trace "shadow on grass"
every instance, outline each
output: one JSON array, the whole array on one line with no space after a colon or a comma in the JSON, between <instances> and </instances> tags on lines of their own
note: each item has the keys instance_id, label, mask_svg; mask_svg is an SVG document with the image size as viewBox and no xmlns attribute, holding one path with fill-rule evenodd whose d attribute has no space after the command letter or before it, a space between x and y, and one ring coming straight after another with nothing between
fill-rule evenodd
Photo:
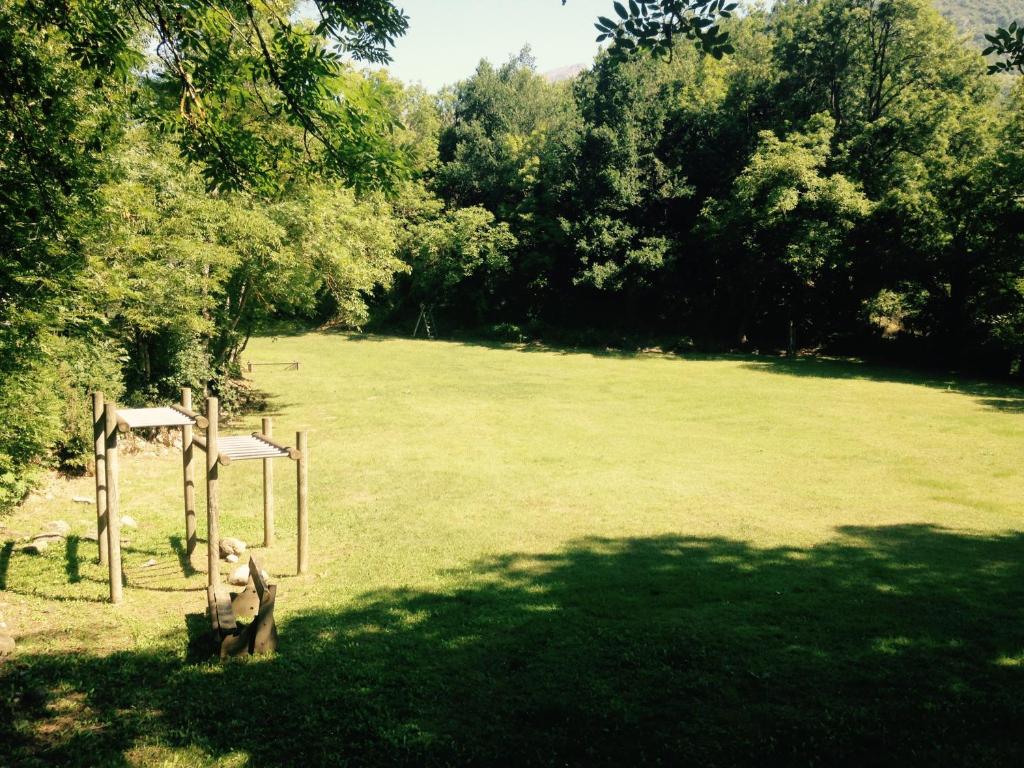
<instances>
[{"instance_id":1,"label":"shadow on grass","mask_svg":"<svg viewBox=\"0 0 1024 768\"><path fill-rule=\"evenodd\" d=\"M7 586L7 578L9 570L10 562L14 547L14 541L6 541L0 548L0 591L6 590Z\"/></svg>"},{"instance_id":2,"label":"shadow on grass","mask_svg":"<svg viewBox=\"0 0 1024 768\"><path fill-rule=\"evenodd\" d=\"M745 366L751 370L798 377L810 377L836 379L855 379L915 385L971 396L977 399L980 404L995 410L1019 413L1024 411L1024 389L1006 382L991 382L968 379L953 373L942 375L933 371L921 371L871 364L854 359L842 359L807 356L793 359L778 357L767 357L748 360Z\"/></svg>"},{"instance_id":3,"label":"shadow on grass","mask_svg":"<svg viewBox=\"0 0 1024 768\"><path fill-rule=\"evenodd\" d=\"M0 737L18 759L70 764L124 764L126 751L153 744L206 760L247 752L253 765L391 764L736 764L1011 765L1024 761L1024 696L1024 534L972 537L927 525L842 528L833 541L810 549L759 548L731 539L678 537L580 540L559 553L494 557L449 574L459 586L447 591L387 590L364 595L353 605L281 617L278 655L223 665L203 657L210 629L204 616L190 616L167 650L109 655L23 655L0 669L0 707L16 702L0 719ZM160 763L168 754L150 745L149 757Z\"/></svg>"},{"instance_id":4,"label":"shadow on grass","mask_svg":"<svg viewBox=\"0 0 1024 768\"><path fill-rule=\"evenodd\" d=\"M623 350L611 348L561 347L536 342L520 343L466 339L447 339L434 342L525 353L542 353L566 356L577 355L600 358L623 359L660 359L686 361L740 361L748 370L789 376L840 379L855 379L922 386L975 397L982 406L1009 413L1024 413L1024 388L1008 381L987 381L972 379L953 372L906 368L866 362L853 358L822 357L811 355L788 358L780 356L733 353L690 353L680 354ZM408 337L395 337L347 332L337 332L348 341L356 343L380 343Z\"/></svg>"},{"instance_id":5,"label":"shadow on grass","mask_svg":"<svg viewBox=\"0 0 1024 768\"><path fill-rule=\"evenodd\" d=\"M74 584L81 581L79 548L80 538L76 535L72 534L67 536L65 543L65 570L69 584Z\"/></svg>"},{"instance_id":6,"label":"shadow on grass","mask_svg":"<svg viewBox=\"0 0 1024 768\"><path fill-rule=\"evenodd\" d=\"M177 557L181 571L184 577L188 578L194 575L198 572L193 566L182 536L178 535L169 536L169 541L170 545ZM197 539L197 547L200 541Z\"/></svg>"}]
</instances>

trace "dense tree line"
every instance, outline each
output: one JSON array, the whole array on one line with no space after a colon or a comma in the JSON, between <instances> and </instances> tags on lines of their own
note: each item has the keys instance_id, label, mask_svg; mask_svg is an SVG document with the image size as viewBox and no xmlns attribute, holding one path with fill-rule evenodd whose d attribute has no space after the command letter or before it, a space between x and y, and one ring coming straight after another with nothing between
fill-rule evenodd
<instances>
[{"instance_id":1,"label":"dense tree line","mask_svg":"<svg viewBox=\"0 0 1024 768\"><path fill-rule=\"evenodd\" d=\"M877 353L1002 375L1020 373L1024 343L1024 90L986 74L986 63L925 0L785 0L735 17L731 2L617 2L597 29L616 44L573 82L549 83L537 73L528 51L497 67L483 61L471 77L437 95L355 67L351 59L380 62L407 22L390 0L318 0L313 21L295 21L290 3L156 0L0 1L0 168L0 507L17 501L53 456L82 467L90 446L86 393L92 387L136 405L173 396L178 386L215 387L230 410L245 393L236 376L248 338L278 322L411 330L422 305L431 307L442 332L575 341L589 344L658 343L673 349L782 350L794 336L800 347Z\"/></svg>"},{"instance_id":2,"label":"dense tree line","mask_svg":"<svg viewBox=\"0 0 1024 768\"><path fill-rule=\"evenodd\" d=\"M603 344L625 338L712 349L785 349L792 323L800 347L877 352L995 374L1019 373L1021 360L1022 238L1021 93L987 76L985 62L925 0L820 0L783 3L724 22L732 53L719 59L678 41L667 56L645 50L629 58L605 55L571 85L545 83L524 55L496 69L486 63L444 98L439 160L426 179L451 207L479 205L508 226L515 243L502 260L483 262L459 284L446 284L435 297L443 328L495 329L527 337L561 335Z\"/></svg>"}]
</instances>

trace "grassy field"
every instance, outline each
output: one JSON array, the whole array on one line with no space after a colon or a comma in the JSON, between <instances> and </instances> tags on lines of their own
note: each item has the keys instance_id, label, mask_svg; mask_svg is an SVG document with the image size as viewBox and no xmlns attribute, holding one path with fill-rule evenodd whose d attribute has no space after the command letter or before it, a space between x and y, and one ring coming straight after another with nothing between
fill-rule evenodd
<instances>
[{"instance_id":1,"label":"grassy field","mask_svg":"<svg viewBox=\"0 0 1024 768\"><path fill-rule=\"evenodd\" d=\"M179 454L150 448L122 458L122 510L140 523L125 534L126 601L111 607L88 532L93 510L71 498L92 495L92 478L56 480L4 523L0 536L0 610L18 637L18 654L0 669L0 765L681 764L1021 765L1024 758L1024 539L1021 530L1024 397L1016 390L837 361L601 354L328 334L255 339L247 355L255 361L300 359L300 371L257 367L254 382L268 393L277 436L310 429L312 574L295 578L293 466L277 464L278 543L262 556L278 584L279 654L223 664L210 658L202 548L184 563ZM256 461L221 470L222 534L261 541L261 474ZM76 535L39 557L21 554L10 539L58 518L71 522ZM259 425L256 414L221 432L248 432Z\"/></svg>"}]
</instances>

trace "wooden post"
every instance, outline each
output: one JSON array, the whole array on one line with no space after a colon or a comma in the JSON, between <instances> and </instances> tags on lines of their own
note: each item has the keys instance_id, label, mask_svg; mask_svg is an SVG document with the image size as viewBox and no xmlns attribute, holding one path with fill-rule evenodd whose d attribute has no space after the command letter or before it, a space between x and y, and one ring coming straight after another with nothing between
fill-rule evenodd
<instances>
[{"instance_id":1,"label":"wooden post","mask_svg":"<svg viewBox=\"0 0 1024 768\"><path fill-rule=\"evenodd\" d=\"M219 405L217 397L208 397L206 412L208 423L206 434L206 454L207 515L208 561L208 585L216 585L220 583L219 562L219 531L218 482L218 452Z\"/></svg>"},{"instance_id":2,"label":"wooden post","mask_svg":"<svg viewBox=\"0 0 1024 768\"><path fill-rule=\"evenodd\" d=\"M275 537L273 499L273 459L265 458L263 462L263 492L264 514L264 547L269 547L273 545ZM272 417L262 417L262 434L267 437L272 436Z\"/></svg>"},{"instance_id":3,"label":"wooden post","mask_svg":"<svg viewBox=\"0 0 1024 768\"><path fill-rule=\"evenodd\" d=\"M115 403L105 403L104 408L106 504L107 515L106 528L108 543L109 588L111 603L121 603L123 597L122 572L120 541L119 497L118 480L118 424Z\"/></svg>"},{"instance_id":4,"label":"wooden post","mask_svg":"<svg viewBox=\"0 0 1024 768\"><path fill-rule=\"evenodd\" d=\"M193 456L194 458L193 429L191 425L182 426L182 446L185 528L186 556L191 558L197 543L197 530L195 508L195 490ZM192 407L192 393L190 387L182 387L181 392L181 406L191 411Z\"/></svg>"},{"instance_id":5,"label":"wooden post","mask_svg":"<svg viewBox=\"0 0 1024 768\"><path fill-rule=\"evenodd\" d=\"M105 453L106 442L105 425L104 396L102 392L92 392L95 472L97 527L97 537L99 564L105 566L108 562L107 516Z\"/></svg>"},{"instance_id":6,"label":"wooden post","mask_svg":"<svg viewBox=\"0 0 1024 768\"><path fill-rule=\"evenodd\" d=\"M794 358L796 353L796 348L795 325L794 321L791 319L789 320L788 333L787 357Z\"/></svg>"},{"instance_id":7,"label":"wooden post","mask_svg":"<svg viewBox=\"0 0 1024 768\"><path fill-rule=\"evenodd\" d=\"M247 361L247 371L252 374L253 369L253 365L251 360Z\"/></svg>"},{"instance_id":8,"label":"wooden post","mask_svg":"<svg viewBox=\"0 0 1024 768\"><path fill-rule=\"evenodd\" d=\"M296 433L296 446L300 453L296 463L297 469L297 572L300 576L308 571L308 509L307 505L308 489L308 447L306 431L301 431Z\"/></svg>"}]
</instances>

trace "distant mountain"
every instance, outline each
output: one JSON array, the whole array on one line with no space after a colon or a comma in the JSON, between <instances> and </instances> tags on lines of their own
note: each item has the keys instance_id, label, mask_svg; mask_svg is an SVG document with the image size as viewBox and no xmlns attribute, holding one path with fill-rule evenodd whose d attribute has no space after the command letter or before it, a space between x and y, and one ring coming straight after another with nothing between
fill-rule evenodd
<instances>
[{"instance_id":1,"label":"distant mountain","mask_svg":"<svg viewBox=\"0 0 1024 768\"><path fill-rule=\"evenodd\" d=\"M584 64L575 64L558 68L542 73L542 77L549 82L553 83L571 79L587 69L589 67Z\"/></svg>"},{"instance_id":2,"label":"distant mountain","mask_svg":"<svg viewBox=\"0 0 1024 768\"><path fill-rule=\"evenodd\" d=\"M934 0L935 7L945 16L951 20L964 32L971 35L979 45L986 45L983 34L992 32L995 28L1007 25L1014 20L1024 23L1024 0Z\"/></svg>"}]
</instances>

